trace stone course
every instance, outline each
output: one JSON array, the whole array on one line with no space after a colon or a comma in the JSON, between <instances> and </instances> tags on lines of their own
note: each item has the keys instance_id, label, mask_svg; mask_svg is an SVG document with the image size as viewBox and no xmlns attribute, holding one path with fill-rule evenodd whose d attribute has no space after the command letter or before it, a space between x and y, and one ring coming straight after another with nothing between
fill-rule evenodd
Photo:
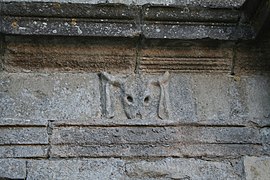
<instances>
[{"instance_id":1,"label":"stone course","mask_svg":"<svg viewBox=\"0 0 270 180\"><path fill-rule=\"evenodd\" d=\"M269 43L270 5L267 0L258 1L248 0L150 0L76 0L18 1L1 0L0 6L0 179L74 179L173 180L228 179L237 180L270 179L270 78Z\"/></svg>"}]
</instances>

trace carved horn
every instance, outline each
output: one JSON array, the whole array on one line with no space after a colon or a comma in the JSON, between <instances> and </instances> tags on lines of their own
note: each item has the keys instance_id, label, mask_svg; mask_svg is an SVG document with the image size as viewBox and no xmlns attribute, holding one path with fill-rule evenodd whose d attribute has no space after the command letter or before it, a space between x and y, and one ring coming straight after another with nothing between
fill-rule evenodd
<instances>
[{"instance_id":1,"label":"carved horn","mask_svg":"<svg viewBox=\"0 0 270 180\"><path fill-rule=\"evenodd\" d=\"M162 119L170 118L169 117L169 100L170 102L169 98L168 87L169 77L170 75L168 71L164 73L164 74L160 79L159 77L158 83L160 87L160 98L158 110L158 116Z\"/></svg>"},{"instance_id":2,"label":"carved horn","mask_svg":"<svg viewBox=\"0 0 270 180\"><path fill-rule=\"evenodd\" d=\"M101 87L102 91L101 98L103 113L105 114L106 118L113 118L114 116L114 110L113 103L111 99L111 85L120 86L120 81L118 80L113 76L105 72L103 72L100 74L101 80Z\"/></svg>"}]
</instances>

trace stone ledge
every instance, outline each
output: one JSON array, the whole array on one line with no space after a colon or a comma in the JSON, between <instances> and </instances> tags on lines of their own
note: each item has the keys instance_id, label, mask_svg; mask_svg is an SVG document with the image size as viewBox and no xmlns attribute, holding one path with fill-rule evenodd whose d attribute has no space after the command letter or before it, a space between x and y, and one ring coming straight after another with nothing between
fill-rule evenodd
<instances>
[{"instance_id":1,"label":"stone ledge","mask_svg":"<svg viewBox=\"0 0 270 180\"><path fill-rule=\"evenodd\" d=\"M124 37L132 37L145 36L146 38L190 39L203 39L205 38L223 40L252 39L256 36L251 27L247 24L239 24L239 19L241 19L241 10L238 8L233 9L223 6L225 8L217 8L209 6L204 7L181 4L177 3L169 6L153 5L100 4L68 3L36 2L2 2L1 16L2 26L1 32L5 34L28 35L50 35L73 36Z\"/></svg>"}]
</instances>

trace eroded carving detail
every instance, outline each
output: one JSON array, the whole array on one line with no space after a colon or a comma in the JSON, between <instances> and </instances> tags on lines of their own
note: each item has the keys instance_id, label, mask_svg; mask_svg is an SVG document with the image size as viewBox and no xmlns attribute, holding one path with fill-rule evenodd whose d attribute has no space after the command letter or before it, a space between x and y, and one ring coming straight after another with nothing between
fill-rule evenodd
<instances>
[{"instance_id":1,"label":"eroded carving detail","mask_svg":"<svg viewBox=\"0 0 270 180\"><path fill-rule=\"evenodd\" d=\"M122 77L114 76L105 72L100 74L101 82L101 98L103 113L106 118L113 118L115 115L115 103L113 99L116 93L112 91L113 87L117 87L120 91L120 100L124 111L127 118L131 119L136 118L143 118L145 114L145 109L150 106L154 106L153 105L152 101L159 101L155 108L157 115L161 119L168 119L170 116L170 103L168 90L169 78L169 72L164 73L162 77L148 79L138 74L131 75ZM159 100L154 99L151 86L159 87Z\"/></svg>"}]
</instances>

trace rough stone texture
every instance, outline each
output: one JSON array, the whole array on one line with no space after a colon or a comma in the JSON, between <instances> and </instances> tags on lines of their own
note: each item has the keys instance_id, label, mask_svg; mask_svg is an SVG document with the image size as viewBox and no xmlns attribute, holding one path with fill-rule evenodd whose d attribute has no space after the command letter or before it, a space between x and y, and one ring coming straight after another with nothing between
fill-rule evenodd
<instances>
[{"instance_id":1,"label":"rough stone texture","mask_svg":"<svg viewBox=\"0 0 270 180\"><path fill-rule=\"evenodd\" d=\"M246 176L246 180L263 180L270 179L270 173L269 175L270 169L270 158L268 157L245 157L244 160L245 172Z\"/></svg>"},{"instance_id":2,"label":"rough stone texture","mask_svg":"<svg viewBox=\"0 0 270 180\"><path fill-rule=\"evenodd\" d=\"M243 14L240 8L243 3L232 3L233 1L224 3L220 0L216 1L200 2L195 3L196 1L181 2L175 1L170 2L158 0L158 2L132 1L132 3L117 1L109 1L98 4L80 3L76 3L72 4L64 2L60 3L16 2L8 3L2 1L2 27L1 31L5 34L36 35L51 35L80 36L109 37L136 37L143 36L147 38L161 39L203 39L205 38L223 40L254 39L256 35L251 26L247 23L238 23L242 18Z\"/></svg>"},{"instance_id":3,"label":"rough stone texture","mask_svg":"<svg viewBox=\"0 0 270 180\"><path fill-rule=\"evenodd\" d=\"M225 125L246 125L251 123L255 123L261 126L269 125L270 99L270 95L268 90L270 84L269 77L264 75L243 76L237 77L220 74L180 74L171 74L169 78L168 93L169 94L168 109L170 112L170 116L164 119L160 119L158 110L160 101L160 96L161 90L159 86L154 85L149 89L144 90L152 95L148 105L142 105L140 112L143 117L132 118L129 120L124 111L127 107L123 107L121 88L114 86L110 95L111 96L115 114L112 119L102 119L101 114L100 96L104 96L99 86L101 82L97 74L85 73L78 74L64 73L52 73L48 74L40 73L1 73L1 90L0 105L2 112L0 125L5 126L25 125L44 126L47 124L47 120L60 120L59 124L70 124L103 125L174 125L184 124ZM131 74L128 83L133 87L129 90L133 93L138 93L142 87ZM142 75L145 82L157 79L165 75ZM116 78L122 79L117 74Z\"/></svg>"},{"instance_id":4,"label":"rough stone texture","mask_svg":"<svg viewBox=\"0 0 270 180\"><path fill-rule=\"evenodd\" d=\"M139 179L153 180L159 179L269 179L270 131L270 117L269 42L270 8L269 0L256 1L252 0L199 0L105 0L78 0L16 1L5 0L0 3L0 179Z\"/></svg>"},{"instance_id":5,"label":"rough stone texture","mask_svg":"<svg viewBox=\"0 0 270 180\"><path fill-rule=\"evenodd\" d=\"M48 155L49 145L40 145L36 144L28 145L13 145L9 144L11 145L1 145L0 148L0 157L3 158L44 158L48 157Z\"/></svg>"},{"instance_id":6,"label":"rough stone texture","mask_svg":"<svg viewBox=\"0 0 270 180\"><path fill-rule=\"evenodd\" d=\"M16 74L1 73L1 84L0 108L2 112L0 115L1 118L30 119L42 119L47 122L47 120L82 119L87 119L100 116L99 97L98 76L91 74L24 74L26 73Z\"/></svg>"},{"instance_id":7,"label":"rough stone texture","mask_svg":"<svg viewBox=\"0 0 270 180\"><path fill-rule=\"evenodd\" d=\"M27 179L54 179L59 177L67 179L117 179L178 179L182 178L201 179L209 179L213 178L220 179L241 179L241 173L233 164L228 161L220 162L189 159L184 159L168 158L159 160L147 161L131 161L109 158L111 159L93 159L71 160L34 160L28 162L28 174ZM69 171L71 167L73 171Z\"/></svg>"},{"instance_id":8,"label":"rough stone texture","mask_svg":"<svg viewBox=\"0 0 270 180\"><path fill-rule=\"evenodd\" d=\"M82 146L74 145L52 145L51 152L51 157L56 157L54 158L63 157L73 158L84 157L122 157L145 158L152 157L152 158L159 157L201 157L218 158L216 157L225 158L238 158L245 155L258 156L262 154L262 145L240 144L192 144L176 143L174 144L166 143L163 144L134 145L125 144L119 145L80 145Z\"/></svg>"},{"instance_id":9,"label":"rough stone texture","mask_svg":"<svg viewBox=\"0 0 270 180\"><path fill-rule=\"evenodd\" d=\"M266 155L270 155L270 128L268 127L264 128L262 128L261 131L261 138L264 146L263 150L263 154ZM269 124L269 121L268 122Z\"/></svg>"},{"instance_id":10,"label":"rough stone texture","mask_svg":"<svg viewBox=\"0 0 270 180\"><path fill-rule=\"evenodd\" d=\"M46 127L48 123L48 122L42 119L25 119L15 118L17 119L11 118L1 118L0 123L0 127L3 126L10 126L8 127L13 126L11 127L15 126L16 127L21 126L25 126Z\"/></svg>"},{"instance_id":11,"label":"rough stone texture","mask_svg":"<svg viewBox=\"0 0 270 180\"><path fill-rule=\"evenodd\" d=\"M182 144L191 143L214 143L225 144L229 143L234 144L252 144L261 143L260 136L258 129L249 128L217 127L146 127L128 127L122 128L116 127L99 128L95 127L91 128L83 127L62 127L53 129L51 143L53 144L94 145L105 145L128 144L163 144L184 143Z\"/></svg>"},{"instance_id":12,"label":"rough stone texture","mask_svg":"<svg viewBox=\"0 0 270 180\"><path fill-rule=\"evenodd\" d=\"M115 179L113 180L123 179L124 167L124 163L122 160L114 159L93 159L89 160L86 159L84 160L33 160L28 162L28 174L27 179L38 179L42 180L49 179L59 179L57 178L66 179Z\"/></svg>"},{"instance_id":13,"label":"rough stone texture","mask_svg":"<svg viewBox=\"0 0 270 180\"><path fill-rule=\"evenodd\" d=\"M270 77L268 76L263 76L265 77L259 76L253 76L255 77L251 77L247 78L246 82L247 96L247 102L249 110L249 115L250 119L255 119L255 123L257 119L269 119L270 117L270 90L269 92L270 86Z\"/></svg>"},{"instance_id":14,"label":"rough stone texture","mask_svg":"<svg viewBox=\"0 0 270 180\"><path fill-rule=\"evenodd\" d=\"M38 71L44 72L57 71L71 71L75 72L82 71L94 72L105 71L112 72L110 71L126 73L127 72L133 72L135 69L136 51L135 47L136 45L136 41L132 39L118 39L110 38L112 39L94 38L84 38L58 37L53 39L49 37L42 39L35 37L22 37L18 39L12 36L6 37L6 49L4 57L5 61L3 65L6 71L14 72L23 71L21 72Z\"/></svg>"},{"instance_id":15,"label":"rough stone texture","mask_svg":"<svg viewBox=\"0 0 270 180\"><path fill-rule=\"evenodd\" d=\"M242 74L246 75L252 73L265 73L265 72L269 74L270 70L270 56L269 49L270 43L269 38L270 40L270 35L269 31L266 30L270 28L265 27L265 33L264 33L259 36L257 41L249 41L244 43L244 42L237 44L235 53L235 62L234 73L240 75L238 74Z\"/></svg>"},{"instance_id":16,"label":"rough stone texture","mask_svg":"<svg viewBox=\"0 0 270 180\"><path fill-rule=\"evenodd\" d=\"M228 162L215 162L207 161L192 159L177 159L169 158L156 161L143 161L126 164L126 171L128 176L137 179L145 179L149 178L160 179L219 179L241 179L241 172L236 172L233 166Z\"/></svg>"},{"instance_id":17,"label":"rough stone texture","mask_svg":"<svg viewBox=\"0 0 270 180\"><path fill-rule=\"evenodd\" d=\"M194 97L196 100L196 109L198 118L203 122L209 122L221 124L225 123L226 124L241 122L243 122L247 115L246 106L247 106L244 91L240 85L241 81L240 82L234 81L234 77L214 75L210 78L206 75L194 75L192 81L193 81Z\"/></svg>"},{"instance_id":18,"label":"rough stone texture","mask_svg":"<svg viewBox=\"0 0 270 180\"><path fill-rule=\"evenodd\" d=\"M39 1L44 2L62 2L81 3L87 3L91 4L106 3L114 3L133 4L139 4L137 5L150 4L171 5L191 5L198 6L215 7L232 8L232 7L236 8L241 6L246 1L244 0L230 0L226 1L218 0L199 0L201 1L193 0L86 0L39 0L35 0L35 2ZM23 1L30 2L33 0L15 0L18 2ZM10 2L10 0L1 0L4 2Z\"/></svg>"},{"instance_id":19,"label":"rough stone texture","mask_svg":"<svg viewBox=\"0 0 270 180\"><path fill-rule=\"evenodd\" d=\"M168 71L177 73L182 72L188 73L199 72L222 72L229 73L231 70L233 55L232 43L224 42L212 42L206 41L200 42L184 41L180 41L176 42L171 40L154 40L150 41L146 40L144 44L143 44L140 61L140 65L139 67L142 72L153 73Z\"/></svg>"},{"instance_id":20,"label":"rough stone texture","mask_svg":"<svg viewBox=\"0 0 270 180\"><path fill-rule=\"evenodd\" d=\"M3 178L3 179L7 178L16 179L25 179L26 177L26 162L25 160L7 159L0 159L0 179Z\"/></svg>"},{"instance_id":21,"label":"rough stone texture","mask_svg":"<svg viewBox=\"0 0 270 180\"><path fill-rule=\"evenodd\" d=\"M2 145L21 144L48 144L48 138L47 129L45 128L36 128L12 127L9 127L5 128L1 128L0 137L0 144Z\"/></svg>"}]
</instances>

